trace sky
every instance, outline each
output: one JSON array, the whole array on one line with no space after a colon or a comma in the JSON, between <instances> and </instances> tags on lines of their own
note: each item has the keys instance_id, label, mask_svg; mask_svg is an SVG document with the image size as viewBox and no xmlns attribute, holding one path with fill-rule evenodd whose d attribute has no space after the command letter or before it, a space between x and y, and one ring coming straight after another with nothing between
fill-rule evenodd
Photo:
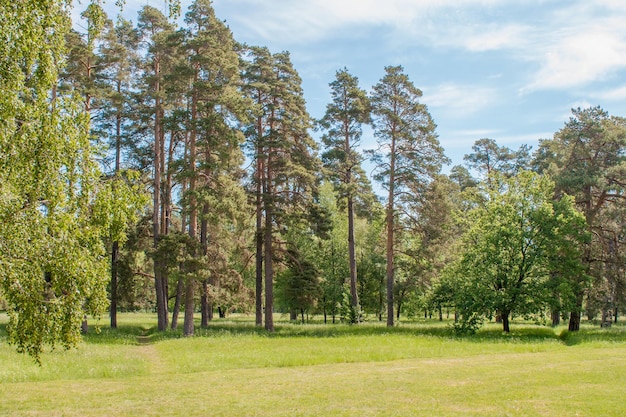
<instances>
[{"instance_id":1,"label":"sky","mask_svg":"<svg viewBox=\"0 0 626 417\"><path fill-rule=\"evenodd\" d=\"M423 91L422 101L428 108L436 124L439 140L451 162L450 166L461 164L477 139L489 138L514 150L525 143L536 149L539 138L549 138L567 122L573 108L599 105L612 115L626 116L626 1L619 0L214 0L213 4L217 17L226 21L237 41L267 47L273 52L289 51L295 68L300 74L309 112L313 118L321 118L330 99L329 83L334 80L336 71L345 68L359 79L361 87L367 91L383 77L385 66L401 65L416 87ZM136 22L138 9L147 3L166 12L164 0L126 0L123 16ZM366 130L362 142L363 148L374 148L375 140L370 130ZM181 0L183 16L191 1Z\"/></svg>"}]
</instances>

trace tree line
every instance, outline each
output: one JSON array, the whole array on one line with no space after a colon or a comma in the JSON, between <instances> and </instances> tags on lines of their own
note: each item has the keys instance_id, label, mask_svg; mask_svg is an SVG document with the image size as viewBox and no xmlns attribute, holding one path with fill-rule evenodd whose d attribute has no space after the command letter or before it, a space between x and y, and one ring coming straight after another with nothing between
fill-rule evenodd
<instances>
[{"instance_id":1,"label":"tree line","mask_svg":"<svg viewBox=\"0 0 626 417\"><path fill-rule=\"evenodd\" d=\"M39 4L3 3L0 96L1 125L0 134L0 265L2 297L10 317L9 338L19 349L37 357L44 344L74 345L87 316L108 310L112 327L117 327L117 310L154 309L159 330L176 329L182 313L184 335L194 335L194 315L199 312L204 327L215 315L254 311L257 325L273 332L273 313L279 310L305 322L309 314L322 314L325 321L358 323L370 315L392 326L402 315L454 313L458 331L475 331L485 319L497 318L508 332L511 316L558 322L567 316L570 330L578 330L582 313L609 325L624 305L624 251L625 118L608 115L602 108L574 109L570 120L550 139L541 140L533 154L527 145L513 151L487 138L477 140L464 162L444 174L441 166L449 163L419 89L400 66L387 66L383 78L367 92L345 67L329 85L330 101L322 118L315 121L307 111L299 76L287 52L272 53L268 48L237 43L228 27L216 15L209 0L196 0L187 11L181 28L154 7L143 6L135 24L121 18L111 22L97 1L89 4L82 14L83 33L70 28L68 2L48 0ZM362 127L372 125L377 148L362 150ZM361 166L367 157L375 168L371 179ZM375 196L370 179L378 182L386 195Z\"/></svg>"}]
</instances>

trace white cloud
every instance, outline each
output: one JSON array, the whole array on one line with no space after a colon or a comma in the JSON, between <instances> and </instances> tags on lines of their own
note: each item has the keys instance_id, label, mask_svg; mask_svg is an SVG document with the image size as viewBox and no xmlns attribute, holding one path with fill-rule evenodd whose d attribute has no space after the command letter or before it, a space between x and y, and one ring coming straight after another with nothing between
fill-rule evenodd
<instances>
[{"instance_id":1,"label":"white cloud","mask_svg":"<svg viewBox=\"0 0 626 417\"><path fill-rule=\"evenodd\" d=\"M613 30L611 26L597 25L584 29L576 28L569 34L565 35L560 39L545 47L545 51L540 59L541 67L534 77L527 89L531 90L559 88L566 88L586 84L606 77L618 70L626 68L626 33L622 30Z\"/></svg>"},{"instance_id":2,"label":"white cloud","mask_svg":"<svg viewBox=\"0 0 626 417\"><path fill-rule=\"evenodd\" d=\"M516 24L500 25L495 25L487 25L474 33L470 33L466 36L462 38L463 46L468 50L474 52L480 52L493 50L519 48L523 46L527 41L528 34L532 29L528 26Z\"/></svg>"},{"instance_id":3,"label":"white cloud","mask_svg":"<svg viewBox=\"0 0 626 417\"><path fill-rule=\"evenodd\" d=\"M578 0L563 5L546 16L544 27L537 26L537 30L530 48L524 51L525 59L539 66L522 92L535 90L568 89L610 79L626 69L626 24L626 3L622 0Z\"/></svg>"},{"instance_id":4,"label":"white cloud","mask_svg":"<svg viewBox=\"0 0 626 417\"><path fill-rule=\"evenodd\" d=\"M601 100L612 101L619 101L626 100L626 85L612 89L601 91L597 91L590 94L590 97Z\"/></svg>"},{"instance_id":5,"label":"white cloud","mask_svg":"<svg viewBox=\"0 0 626 417\"><path fill-rule=\"evenodd\" d=\"M281 39L296 43L309 42L333 37L337 32L359 26L385 26L401 31L406 35L417 36L423 39L430 38L432 28L445 32L450 28L445 22L456 19L455 15L460 9L490 6L500 4L506 4L506 0L385 0L313 0L303 1L281 0L266 1L246 0L216 0L215 8L235 8L248 11L234 19L253 33L266 39ZM424 30L427 26L430 31Z\"/></svg>"},{"instance_id":6,"label":"white cloud","mask_svg":"<svg viewBox=\"0 0 626 417\"><path fill-rule=\"evenodd\" d=\"M444 109L446 113L451 113L458 117L460 115L467 116L485 109L498 100L498 93L494 88L472 85L462 85L451 83L447 83L430 88L425 89L422 102L430 108L439 108Z\"/></svg>"}]
</instances>

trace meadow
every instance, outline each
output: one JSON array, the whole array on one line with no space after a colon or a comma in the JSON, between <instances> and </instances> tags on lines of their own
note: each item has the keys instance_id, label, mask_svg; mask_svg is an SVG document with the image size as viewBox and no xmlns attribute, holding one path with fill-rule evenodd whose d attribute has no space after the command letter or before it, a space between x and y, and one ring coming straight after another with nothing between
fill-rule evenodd
<instances>
[{"instance_id":1,"label":"meadow","mask_svg":"<svg viewBox=\"0 0 626 417\"><path fill-rule=\"evenodd\" d=\"M213 321L207 329L198 329L194 338L183 338L180 332L156 333L156 317L150 314L126 313L118 317L119 329L110 329L102 319L100 333L91 330L77 349L44 353L41 367L28 357L17 353L6 342L6 315L0 315L0 416L410 416L626 416L626 326L620 323L607 330L587 323L578 334L567 332L565 327L554 328L513 321L511 334L503 334L499 325L490 323L473 336L458 336L449 328L449 323L427 320L401 323L392 330L373 320L354 326L339 324L292 324L280 315L276 317L276 333L269 334L253 325L253 317L239 316Z\"/></svg>"}]
</instances>

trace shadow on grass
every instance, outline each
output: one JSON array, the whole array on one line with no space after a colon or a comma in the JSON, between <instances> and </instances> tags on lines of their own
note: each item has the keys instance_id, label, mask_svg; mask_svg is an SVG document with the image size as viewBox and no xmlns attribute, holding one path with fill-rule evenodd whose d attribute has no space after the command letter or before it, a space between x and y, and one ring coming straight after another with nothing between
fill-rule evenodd
<instances>
[{"instance_id":1,"label":"shadow on grass","mask_svg":"<svg viewBox=\"0 0 626 417\"><path fill-rule=\"evenodd\" d=\"M455 332L449 323L443 322L403 323L399 326L390 328L382 324L369 322L356 325L338 324L300 324L283 322L276 324L274 332L268 332L263 328L249 322L216 320L210 323L208 327L202 328L197 325L193 337L221 337L254 336L269 338L325 338L400 335L411 337L425 336L451 340L461 340L473 342L533 343L560 339L553 328L537 326L525 326L512 330L510 334L503 333L501 329L494 326L486 326L473 335L462 335ZM149 327L137 325L126 325L113 329L107 328L102 330L100 334L93 332L84 336L86 342L91 343L132 344L137 342L139 337L143 344L147 341L151 343L184 337L181 329L159 332L155 326Z\"/></svg>"},{"instance_id":2,"label":"shadow on grass","mask_svg":"<svg viewBox=\"0 0 626 417\"><path fill-rule=\"evenodd\" d=\"M626 326L621 323L608 328L594 327L583 328L576 332L564 330L559 337L567 346L571 346L589 343L626 343Z\"/></svg>"},{"instance_id":3,"label":"shadow on grass","mask_svg":"<svg viewBox=\"0 0 626 417\"><path fill-rule=\"evenodd\" d=\"M510 333L504 333L500 327L492 323L485 326L472 335L457 334L451 326L452 321L403 322L398 326L390 328L380 322L367 322L356 325L321 323L308 324L280 321L275 325L275 332L269 332L249 321L219 319L210 323L206 329L196 325L195 337L254 336L272 338L299 338L303 337L322 338L396 335L434 337L451 340L460 340L471 342L533 343L558 340L568 346L592 343L626 343L626 323L618 323L607 329L591 324L584 325L578 332L562 331L549 327L537 325L513 325ZM105 325L97 330L97 323L93 323L88 333L82 336L85 343L96 344L129 345L155 342L184 337L181 329L159 332L156 326L143 323L121 324L115 330ZM0 322L0 340L7 340L7 322Z\"/></svg>"}]
</instances>

